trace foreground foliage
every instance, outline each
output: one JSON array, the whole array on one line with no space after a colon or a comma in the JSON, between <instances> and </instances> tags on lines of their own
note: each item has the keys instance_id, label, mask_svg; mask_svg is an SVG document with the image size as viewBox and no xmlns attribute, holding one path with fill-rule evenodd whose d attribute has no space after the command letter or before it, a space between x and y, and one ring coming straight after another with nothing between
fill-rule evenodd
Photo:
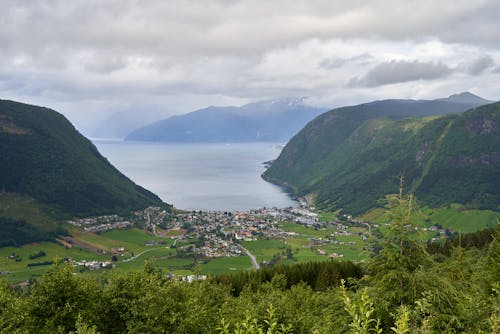
<instances>
[{"instance_id":1,"label":"foreground foliage","mask_svg":"<svg viewBox=\"0 0 500 334\"><path fill-rule=\"evenodd\" d=\"M347 283L340 285L336 284L323 291L316 291L305 282L289 285L286 274L276 272L269 282L250 279L236 296L233 283L225 276L225 282L203 281L189 283L168 279L156 268L147 264L144 271L126 274L113 273L109 276L96 279L74 274L72 268L60 264L56 265L28 290L16 290L4 283L0 287L0 333L257 333L391 333L430 333L437 332L460 333L498 333L500 257L499 232L497 228L494 240L481 248L455 248L448 257L439 253L439 262L430 257L425 259L426 265L410 266L409 261L405 266L392 268L390 263L373 273L371 266L382 258L389 262L404 264L404 258L413 257L413 251L396 257L393 250L383 252L368 265L363 279L344 277Z\"/></svg>"}]
</instances>

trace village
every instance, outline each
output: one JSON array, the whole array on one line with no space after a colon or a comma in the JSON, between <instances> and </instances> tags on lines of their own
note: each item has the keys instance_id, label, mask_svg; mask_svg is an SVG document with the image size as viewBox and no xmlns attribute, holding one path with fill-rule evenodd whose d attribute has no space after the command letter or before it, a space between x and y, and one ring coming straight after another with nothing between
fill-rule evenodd
<instances>
[{"instance_id":1,"label":"village","mask_svg":"<svg viewBox=\"0 0 500 334\"><path fill-rule=\"evenodd\" d=\"M302 208L269 209L263 208L244 212L194 212L177 215L167 228L187 231L177 236L177 240L200 240L196 246L188 245L178 250L188 249L205 257L222 257L246 255L240 245L242 241L253 241L261 239L273 239L284 240L298 236L297 232L283 230L281 226L283 222L299 224L311 229L318 229L333 225L337 230L324 238L308 238L312 246L317 248L330 243L343 245L344 244L354 245L355 242L336 241L336 236L348 236L354 234L348 230L348 226L338 221L326 222L320 222L317 214ZM332 253L330 257L342 257L342 254ZM318 248L318 255L328 255L323 251ZM351 218L350 223L355 222Z\"/></svg>"},{"instance_id":2,"label":"village","mask_svg":"<svg viewBox=\"0 0 500 334\"><path fill-rule=\"evenodd\" d=\"M389 227L387 223L361 221L347 214L317 214L305 205L300 207L276 208L264 208L247 211L192 211L170 210L158 207L151 207L125 215L107 215L75 219L66 222L72 232L68 235L61 235L55 240L69 252L58 251L60 258L80 271L96 271L127 267L141 268L146 260L161 261L169 273L182 272L180 279L188 273L199 273L199 264L210 267L210 263L228 263L225 270L233 270L229 263L239 263L257 268L261 266L271 266L281 261L289 262L332 258L358 261L372 252L379 235ZM51 245L28 254L9 253L7 257L10 262L25 266L32 270L38 270L53 263ZM435 223L431 225L415 227L428 240L446 239L453 232ZM4 270L3 275L10 273Z\"/></svg>"},{"instance_id":3,"label":"village","mask_svg":"<svg viewBox=\"0 0 500 334\"><path fill-rule=\"evenodd\" d=\"M124 229L134 227L140 227L150 232L155 238L147 241L142 245L147 248L153 248L165 245L165 241L169 239L170 248L175 248L175 256L184 257L193 256L206 259L215 258L245 256L253 256L241 243L259 240L287 240L300 237L299 233L284 228L284 223L300 225L311 231L325 230L328 226L328 234L311 236L307 233L307 244L318 256L327 256L331 258L341 258L345 255L340 251L330 251L324 250L336 246L356 247L358 242L365 243L370 238L372 229L378 229L380 225L358 220L349 215L343 215L337 218L330 220L319 219L318 215L310 210L305 206L279 209L275 208L264 208L247 211L187 211L168 212L158 207L150 207L144 210L134 212L132 217L127 220L117 215L111 215L73 220L68 223L80 229L86 233L101 233L115 229ZM113 263L108 261L100 262L90 260L88 261L73 262L74 265L93 270L114 267ZM133 255L124 248L120 247L112 252L124 258L120 261L132 261L141 255ZM422 230L436 232L437 235L445 233L435 226ZM357 228L355 233L352 226ZM357 238L348 238L353 236Z\"/></svg>"},{"instance_id":4,"label":"village","mask_svg":"<svg viewBox=\"0 0 500 334\"><path fill-rule=\"evenodd\" d=\"M67 222L87 233L101 233L115 229L121 229L140 226L149 231L155 236L173 239L171 248L175 248L178 255L193 254L203 258L247 256L249 252L240 245L244 241L253 241L261 239L273 239L284 240L298 236L296 232L283 230L282 226L283 222L299 224L311 229L323 228L328 224L336 227L336 232L324 238L309 238L311 245L317 247L330 243L345 243L336 240L335 236L352 234L348 230L348 226L337 221L329 222L320 222L317 214L303 207L296 208L292 207L282 209L274 208L264 208L247 211L224 212L220 211L199 211L168 213L157 207L151 207L141 211L135 211L133 219L127 220L117 215L111 215L78 219ZM73 264L94 270L102 268L109 268L110 263L97 263L90 261ZM147 247L156 247L165 242L161 240L150 240L143 244ZM333 253L331 257L342 257L342 254ZM326 255L322 250L318 249L318 255ZM127 252L123 249L121 255Z\"/></svg>"},{"instance_id":5,"label":"village","mask_svg":"<svg viewBox=\"0 0 500 334\"><path fill-rule=\"evenodd\" d=\"M86 232L92 232L92 233L109 231L110 230L131 227L132 223L115 214L116 215L106 215L95 217L91 217L71 220L66 222L74 226L80 228Z\"/></svg>"}]
</instances>

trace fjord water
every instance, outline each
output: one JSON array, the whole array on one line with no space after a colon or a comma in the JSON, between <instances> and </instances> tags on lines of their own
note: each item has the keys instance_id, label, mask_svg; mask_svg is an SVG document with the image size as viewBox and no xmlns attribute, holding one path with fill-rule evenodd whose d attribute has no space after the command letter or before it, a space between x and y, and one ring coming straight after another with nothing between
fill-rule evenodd
<instances>
[{"instance_id":1,"label":"fjord water","mask_svg":"<svg viewBox=\"0 0 500 334\"><path fill-rule=\"evenodd\" d=\"M265 170L264 162L274 159L279 155L282 145L273 143L160 143L117 141L95 139L94 143L102 154L119 170L136 183L153 192L166 202L184 210L246 210L264 207L287 207L297 205L281 188L263 180L260 176Z\"/></svg>"}]
</instances>

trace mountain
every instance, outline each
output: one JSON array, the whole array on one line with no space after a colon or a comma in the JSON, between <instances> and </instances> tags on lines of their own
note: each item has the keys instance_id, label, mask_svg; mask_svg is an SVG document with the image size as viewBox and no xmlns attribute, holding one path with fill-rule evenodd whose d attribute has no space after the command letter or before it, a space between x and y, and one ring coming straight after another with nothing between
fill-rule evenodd
<instances>
[{"instance_id":1,"label":"mountain","mask_svg":"<svg viewBox=\"0 0 500 334\"><path fill-rule=\"evenodd\" d=\"M146 125L164 118L166 113L153 110L150 111L146 110L129 110L120 112L114 113L99 124L95 128L91 133L92 136L100 138L125 138L128 134L137 129Z\"/></svg>"},{"instance_id":2,"label":"mountain","mask_svg":"<svg viewBox=\"0 0 500 334\"><path fill-rule=\"evenodd\" d=\"M267 141L287 141L308 122L326 110L304 105L304 98L286 98L248 104L241 107L210 107L182 115L174 116L154 123L134 131L126 137L126 140L145 141L178 142L244 142Z\"/></svg>"},{"instance_id":3,"label":"mountain","mask_svg":"<svg viewBox=\"0 0 500 334\"><path fill-rule=\"evenodd\" d=\"M500 209L500 104L496 103L476 108L476 101L483 105L483 100L460 102L455 98L461 94L445 99L431 101L395 100L378 101L356 106L335 109L320 116L311 122L288 143L278 158L263 175L266 180L289 187L296 196L313 195L317 207L325 209L344 209L347 213L360 214L377 205L377 200L389 193L397 193L397 178L402 172L405 176L407 189L415 193L425 205L438 206L455 202L482 208ZM470 111L458 114L472 107Z\"/></svg>"},{"instance_id":4,"label":"mountain","mask_svg":"<svg viewBox=\"0 0 500 334\"><path fill-rule=\"evenodd\" d=\"M48 224L56 218L66 218L74 216L87 216L111 213L123 213L153 205L162 205L162 201L157 196L135 184L117 170L101 155L93 144L79 133L64 116L50 109L0 99L0 219L0 232L17 227L22 231L29 230L33 220L41 225Z\"/></svg>"},{"instance_id":5,"label":"mountain","mask_svg":"<svg viewBox=\"0 0 500 334\"><path fill-rule=\"evenodd\" d=\"M463 92L461 93L452 95L447 98L438 99L438 101L443 101L456 103L460 103L469 104L477 106L494 102L484 99L469 92Z\"/></svg>"}]
</instances>

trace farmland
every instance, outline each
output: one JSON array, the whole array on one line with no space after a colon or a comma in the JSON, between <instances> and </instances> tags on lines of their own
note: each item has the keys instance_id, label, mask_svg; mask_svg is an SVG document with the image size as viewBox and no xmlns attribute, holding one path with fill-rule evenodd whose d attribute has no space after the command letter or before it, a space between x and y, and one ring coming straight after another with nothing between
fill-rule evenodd
<instances>
[{"instance_id":1,"label":"farmland","mask_svg":"<svg viewBox=\"0 0 500 334\"><path fill-rule=\"evenodd\" d=\"M69 236L62 236L55 242L43 242L27 244L20 247L0 247L0 273L12 282L25 281L40 275L50 267L51 263L64 260L74 264L76 272L93 275L97 272L108 271L126 272L142 270L148 261L161 269L163 273L181 275L199 274L212 275L250 270L252 264L243 247L256 257L256 261L262 266L271 266L277 264L291 264L312 261L326 261L333 259L356 261L365 261L371 254L373 243L378 241L371 232L376 231L383 233L388 228L380 211L374 210L358 220L346 215L339 216L339 212L316 215L305 210L288 209L284 210L266 209L231 214L216 212L178 213L167 222L153 229L134 227L94 233L74 226L66 226ZM421 231L420 237L424 239L443 239L455 231L468 232L493 225L498 216L497 212L482 210L468 210L457 205L436 210L422 209L412 218Z\"/></svg>"}]
</instances>

